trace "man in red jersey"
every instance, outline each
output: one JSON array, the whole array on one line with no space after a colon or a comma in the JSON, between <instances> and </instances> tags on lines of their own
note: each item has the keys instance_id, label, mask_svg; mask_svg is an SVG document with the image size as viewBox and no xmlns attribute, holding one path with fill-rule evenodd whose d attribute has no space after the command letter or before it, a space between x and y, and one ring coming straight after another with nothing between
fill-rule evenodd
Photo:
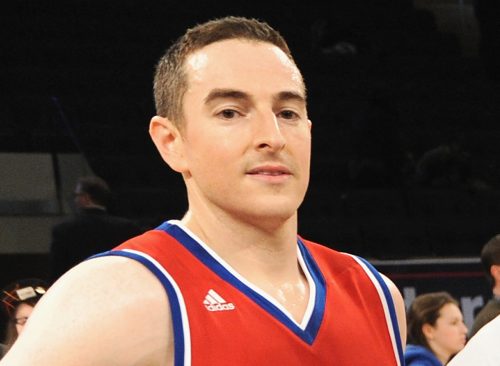
<instances>
[{"instance_id":1,"label":"man in red jersey","mask_svg":"<svg viewBox=\"0 0 500 366\"><path fill-rule=\"evenodd\" d=\"M309 181L311 141L311 122L307 117L305 84L283 38L267 24L253 19L226 17L199 25L187 31L162 57L157 66L154 85L157 114L150 122L150 134L163 159L175 171L182 174L187 190L189 209L181 220L168 221L158 227L74 268L56 282L33 313L24 333L0 365L283 365L401 365L402 347L406 333L403 301L397 288L363 259L338 252L300 238L297 234L297 210L303 200Z\"/></svg>"}]
</instances>

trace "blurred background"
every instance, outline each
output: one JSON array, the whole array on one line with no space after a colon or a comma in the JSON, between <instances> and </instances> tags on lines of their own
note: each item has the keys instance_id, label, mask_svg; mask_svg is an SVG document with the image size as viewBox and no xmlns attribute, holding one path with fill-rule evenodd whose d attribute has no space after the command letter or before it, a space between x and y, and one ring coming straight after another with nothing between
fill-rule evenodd
<instances>
[{"instance_id":1,"label":"blurred background","mask_svg":"<svg viewBox=\"0 0 500 366\"><path fill-rule=\"evenodd\" d=\"M483 244L500 230L500 102L500 12L498 0L373 0L277 2L226 1L82 1L43 1L13 0L2 3L0 22L0 283L27 276L45 277L51 227L71 213L71 194L78 175L95 174L108 181L115 195L113 213L137 220L145 228L155 227L165 219L181 217L187 206L182 180L163 163L146 133L153 112L152 77L155 63L162 53L187 27L214 17L234 15L257 17L277 28L287 39L308 86L310 118L313 122L313 157L310 188L300 212L300 233L307 238L378 261L435 258L462 258L477 257Z\"/></svg>"}]
</instances>

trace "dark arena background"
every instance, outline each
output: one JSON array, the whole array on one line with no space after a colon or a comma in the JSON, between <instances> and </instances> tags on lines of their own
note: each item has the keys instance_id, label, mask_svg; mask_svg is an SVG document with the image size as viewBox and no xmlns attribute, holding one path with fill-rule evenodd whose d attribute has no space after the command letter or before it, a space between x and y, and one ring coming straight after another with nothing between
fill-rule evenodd
<instances>
[{"instance_id":1,"label":"dark arena background","mask_svg":"<svg viewBox=\"0 0 500 366\"><path fill-rule=\"evenodd\" d=\"M115 196L112 212L135 220L148 229L168 218L179 218L187 208L182 180L160 160L146 131L153 112L152 79L154 65L162 53L187 27L211 18L229 15L251 16L267 21L285 36L308 85L309 112L313 125L313 156L309 191L299 214L299 231L302 236L369 259L399 285L407 301L424 291L448 290L461 299L467 323L490 295L478 258L482 245L500 230L500 19L499 1L489 0L361 0L317 2L185 1L44 1L11 0L2 3L0 13L0 280L2 286L19 277L47 277L51 226L71 214L71 194L76 177L95 173L109 182Z\"/></svg>"}]
</instances>

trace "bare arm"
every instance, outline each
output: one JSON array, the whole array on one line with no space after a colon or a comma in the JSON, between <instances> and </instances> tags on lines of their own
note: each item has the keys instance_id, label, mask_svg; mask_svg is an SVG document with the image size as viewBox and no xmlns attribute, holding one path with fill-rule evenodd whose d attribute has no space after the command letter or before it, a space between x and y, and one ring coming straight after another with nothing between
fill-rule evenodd
<instances>
[{"instance_id":1,"label":"bare arm","mask_svg":"<svg viewBox=\"0 0 500 366\"><path fill-rule=\"evenodd\" d=\"M1 366L19 366L38 365L42 366L85 365L171 365L173 358L173 340L170 313L167 297L159 281L141 264L129 259L118 257L106 257L89 260L72 269L53 285L37 305L23 332L10 351L0 362Z\"/></svg>"}]
</instances>

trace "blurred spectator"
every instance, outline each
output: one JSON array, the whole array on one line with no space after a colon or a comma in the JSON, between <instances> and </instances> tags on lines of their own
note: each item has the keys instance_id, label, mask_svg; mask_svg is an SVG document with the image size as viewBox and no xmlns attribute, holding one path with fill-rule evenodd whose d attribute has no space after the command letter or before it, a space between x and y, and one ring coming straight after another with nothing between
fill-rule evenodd
<instances>
[{"instance_id":1,"label":"blurred spectator","mask_svg":"<svg viewBox=\"0 0 500 366\"><path fill-rule=\"evenodd\" d=\"M7 315L8 320L4 345L0 358L7 352L17 339L19 335L22 331L35 305L47 290L48 286L42 279L22 279L8 285L2 290L2 302L3 308Z\"/></svg>"},{"instance_id":2,"label":"blurred spectator","mask_svg":"<svg viewBox=\"0 0 500 366\"><path fill-rule=\"evenodd\" d=\"M52 231L52 239L50 252L51 256L51 280L54 281L69 269L83 260L94 254L109 250L126 240L142 233L140 227L131 220L111 215L106 211L112 195L107 183L99 177L90 176L79 178L75 187L74 200L77 212L75 216L68 220L55 226Z\"/></svg>"},{"instance_id":3,"label":"blurred spectator","mask_svg":"<svg viewBox=\"0 0 500 366\"><path fill-rule=\"evenodd\" d=\"M492 292L493 296L477 315L472 326L470 333L470 337L474 336L474 334L486 324L495 318L500 314L500 235L496 235L488 241L483 247L481 253L481 262L482 262L486 277L492 288Z\"/></svg>"},{"instance_id":4,"label":"blurred spectator","mask_svg":"<svg viewBox=\"0 0 500 366\"><path fill-rule=\"evenodd\" d=\"M408 310L407 317L407 330L408 334L407 343L407 347L405 353L405 361L407 366L439 366L446 365L451 357L463 348L466 342L467 328L463 321L463 316L457 302L451 295L446 292L436 292L419 295L415 298Z\"/></svg>"},{"instance_id":5,"label":"blurred spectator","mask_svg":"<svg viewBox=\"0 0 500 366\"><path fill-rule=\"evenodd\" d=\"M475 171L475 163L470 153L466 151L456 142L452 142L442 144L425 152L416 164L415 179L417 185L427 188L440 189L469 189L475 191L489 189L488 185Z\"/></svg>"}]
</instances>

